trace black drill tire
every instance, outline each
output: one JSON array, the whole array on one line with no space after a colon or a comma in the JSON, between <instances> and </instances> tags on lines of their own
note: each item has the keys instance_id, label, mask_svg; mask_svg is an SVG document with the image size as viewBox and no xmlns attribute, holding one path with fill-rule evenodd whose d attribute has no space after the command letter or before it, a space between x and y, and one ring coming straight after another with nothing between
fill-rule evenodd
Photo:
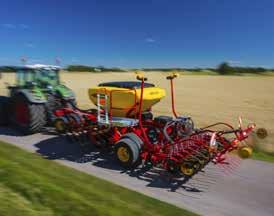
<instances>
[{"instance_id":1,"label":"black drill tire","mask_svg":"<svg viewBox=\"0 0 274 216\"><path fill-rule=\"evenodd\" d=\"M0 96L0 126L4 126L8 125L8 106L9 98L4 96Z\"/></svg>"},{"instance_id":2,"label":"black drill tire","mask_svg":"<svg viewBox=\"0 0 274 216\"><path fill-rule=\"evenodd\" d=\"M44 104L37 104L29 102L27 98L25 96L21 94L16 94L11 100L11 111L10 120L11 124L17 128L17 129L25 134L32 134L36 133L41 132L42 128L46 125L47 121L46 109ZM27 106L29 114L29 119L27 124L22 124L16 121L15 114L15 107L17 102L19 102L19 101Z\"/></svg>"},{"instance_id":3,"label":"black drill tire","mask_svg":"<svg viewBox=\"0 0 274 216\"><path fill-rule=\"evenodd\" d=\"M117 142L114 147L115 151L115 155L117 160L122 167L129 169L134 168L139 165L140 159L140 147L137 143L132 140L128 138L123 138ZM118 156L118 149L121 147L123 147L127 149L129 154L129 160L127 161L121 161Z\"/></svg>"}]
</instances>

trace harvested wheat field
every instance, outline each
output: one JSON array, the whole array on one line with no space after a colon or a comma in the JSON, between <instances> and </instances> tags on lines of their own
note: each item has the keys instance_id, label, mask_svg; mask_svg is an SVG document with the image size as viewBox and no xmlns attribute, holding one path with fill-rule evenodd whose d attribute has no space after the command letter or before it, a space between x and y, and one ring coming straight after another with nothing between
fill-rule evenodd
<instances>
[{"instance_id":1,"label":"harvested wheat field","mask_svg":"<svg viewBox=\"0 0 274 216\"><path fill-rule=\"evenodd\" d=\"M270 152L274 152L274 77L252 76L205 76L207 75L195 76L188 75L182 76L175 80L176 98L176 102L177 112L182 115L191 115L198 127L199 127L219 121L224 121L232 124L236 126L238 116L242 116L245 123L255 122L258 127L263 127L267 129L269 133L268 139L264 140L262 148ZM101 82L112 81L120 81L135 80L134 73L83 73L61 72L61 80L76 93L78 104L83 108L88 108L93 106L88 98L87 89ZM154 114L171 114L171 105L169 87L169 83L165 78L165 73L157 72L147 72L148 81L166 89L168 94L162 101L153 108ZM3 74L3 78L0 81L0 94L6 94L4 82L13 83L15 78L14 74Z\"/></svg>"}]
</instances>

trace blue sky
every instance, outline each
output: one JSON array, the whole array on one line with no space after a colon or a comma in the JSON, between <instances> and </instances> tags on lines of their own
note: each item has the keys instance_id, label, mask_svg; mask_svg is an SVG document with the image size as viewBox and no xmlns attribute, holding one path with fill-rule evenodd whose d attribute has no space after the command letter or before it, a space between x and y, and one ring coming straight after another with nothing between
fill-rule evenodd
<instances>
[{"instance_id":1,"label":"blue sky","mask_svg":"<svg viewBox=\"0 0 274 216\"><path fill-rule=\"evenodd\" d=\"M127 67L213 67L223 61L228 61L235 65L242 65L274 67L274 0L268 0L121 0L57 0L48 0L44 1L36 0L0 0L0 65L15 64L20 64L20 58L25 55L30 63L36 63L53 64L56 57L60 58L63 65L74 64L82 64Z\"/></svg>"}]
</instances>

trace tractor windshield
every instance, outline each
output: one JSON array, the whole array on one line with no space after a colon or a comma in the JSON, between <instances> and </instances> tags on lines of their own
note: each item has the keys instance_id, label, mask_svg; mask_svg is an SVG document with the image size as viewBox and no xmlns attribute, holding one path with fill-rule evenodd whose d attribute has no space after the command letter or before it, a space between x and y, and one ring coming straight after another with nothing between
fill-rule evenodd
<instances>
[{"instance_id":1,"label":"tractor windshield","mask_svg":"<svg viewBox=\"0 0 274 216\"><path fill-rule=\"evenodd\" d=\"M55 86L59 84L59 75L58 70L56 70L50 69L52 70L46 69L38 69L36 73L36 82L37 82L43 86L44 85L48 85Z\"/></svg>"}]
</instances>

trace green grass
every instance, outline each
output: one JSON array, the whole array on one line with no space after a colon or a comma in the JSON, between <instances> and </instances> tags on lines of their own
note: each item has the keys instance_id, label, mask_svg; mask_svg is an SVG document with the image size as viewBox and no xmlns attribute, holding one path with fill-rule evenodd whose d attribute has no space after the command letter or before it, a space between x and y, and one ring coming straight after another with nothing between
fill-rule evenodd
<instances>
[{"instance_id":1,"label":"green grass","mask_svg":"<svg viewBox=\"0 0 274 216\"><path fill-rule=\"evenodd\" d=\"M252 158L256 160L260 160L268 162L274 163L274 154L261 152L262 151L256 151L256 149L253 153Z\"/></svg>"},{"instance_id":2,"label":"green grass","mask_svg":"<svg viewBox=\"0 0 274 216\"><path fill-rule=\"evenodd\" d=\"M46 160L35 154L29 153L11 145L0 142L0 216L29 215L33 216L36 215L43 216L60 215L69 216L73 215L77 216L116 215L125 215L129 216L134 215L158 215L195 215L195 214L168 204L116 185L104 180L99 179L61 165L53 161Z\"/></svg>"}]
</instances>

